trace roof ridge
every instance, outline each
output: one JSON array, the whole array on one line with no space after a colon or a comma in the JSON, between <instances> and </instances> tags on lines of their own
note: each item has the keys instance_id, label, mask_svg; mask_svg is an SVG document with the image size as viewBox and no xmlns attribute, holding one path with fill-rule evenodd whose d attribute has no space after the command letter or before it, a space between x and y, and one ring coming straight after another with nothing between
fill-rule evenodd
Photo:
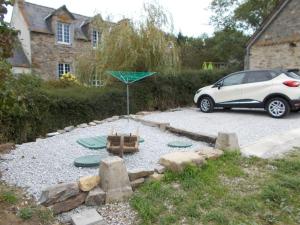
<instances>
[{"instance_id":1,"label":"roof ridge","mask_svg":"<svg viewBox=\"0 0 300 225\"><path fill-rule=\"evenodd\" d=\"M24 1L24 4L29 4L45 8L50 9L54 11L58 9L51 7L38 4L30 2ZM77 13L71 12L73 14L77 16L87 17L88 18L93 18L90 16L88 16ZM62 4L61 8L63 6ZM65 6L67 7L66 4Z\"/></svg>"}]
</instances>

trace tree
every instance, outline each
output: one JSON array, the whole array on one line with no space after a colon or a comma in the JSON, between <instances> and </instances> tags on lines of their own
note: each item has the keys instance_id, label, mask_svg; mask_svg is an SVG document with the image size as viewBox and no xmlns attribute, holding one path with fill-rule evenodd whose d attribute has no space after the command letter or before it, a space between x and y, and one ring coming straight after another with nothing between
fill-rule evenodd
<instances>
[{"instance_id":1,"label":"tree","mask_svg":"<svg viewBox=\"0 0 300 225\"><path fill-rule=\"evenodd\" d=\"M214 13L214 16L212 16L211 21L218 29L222 29L226 27L229 27L237 29L248 30L255 30L261 25L263 21L272 11L281 0L213 0L210 7Z\"/></svg>"},{"instance_id":2,"label":"tree","mask_svg":"<svg viewBox=\"0 0 300 225\"><path fill-rule=\"evenodd\" d=\"M234 28L228 27L227 27L221 31L218 31L214 33L214 37L213 37L208 41L212 42L209 44L212 46L211 51L214 52L216 58L220 59L221 62L225 62L235 66L235 67L239 68L243 68L245 51L245 46L247 41L249 37L243 34L243 32L239 31Z\"/></svg>"},{"instance_id":3,"label":"tree","mask_svg":"<svg viewBox=\"0 0 300 225\"><path fill-rule=\"evenodd\" d=\"M0 81L2 81L6 78L10 71L10 66L6 61L6 59L12 56L17 32L9 27L4 21L4 17L7 12L7 6L13 4L13 2L11 1L4 0L0 0Z\"/></svg>"},{"instance_id":4,"label":"tree","mask_svg":"<svg viewBox=\"0 0 300 225\"><path fill-rule=\"evenodd\" d=\"M109 78L105 76L105 71L110 70L145 71L152 71L164 73L171 73L175 72L180 64L176 38L162 30L170 25L168 17L164 12L162 8L155 5L149 4L145 6L145 18L137 23L128 19L124 19L116 24L102 20L100 16L94 18L92 25L96 30L101 31L101 41L96 49L90 51L88 50L78 58L77 69L80 80L88 80L93 76L101 77L102 81L106 82ZM95 74L80 73L80 71L93 71ZM89 63L83 63L89 57ZM79 69L80 65L84 65L83 69ZM84 67L89 66L89 69L84 69Z\"/></svg>"}]
</instances>

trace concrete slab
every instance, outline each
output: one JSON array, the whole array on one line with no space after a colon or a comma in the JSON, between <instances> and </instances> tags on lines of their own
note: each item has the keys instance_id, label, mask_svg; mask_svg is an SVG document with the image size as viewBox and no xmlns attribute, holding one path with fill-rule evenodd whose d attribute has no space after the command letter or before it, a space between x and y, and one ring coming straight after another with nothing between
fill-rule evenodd
<instances>
[{"instance_id":1,"label":"concrete slab","mask_svg":"<svg viewBox=\"0 0 300 225\"><path fill-rule=\"evenodd\" d=\"M270 136L262 139L253 144L248 145L242 148L241 151L243 155L248 156L256 156L262 158L267 158L278 157L290 151L295 147L300 147L300 128L288 131L287 131L283 133Z\"/></svg>"},{"instance_id":2,"label":"concrete slab","mask_svg":"<svg viewBox=\"0 0 300 225\"><path fill-rule=\"evenodd\" d=\"M86 210L72 216L71 219L73 225L106 225L106 224L105 220L101 217L95 209L88 209L90 210Z\"/></svg>"}]
</instances>

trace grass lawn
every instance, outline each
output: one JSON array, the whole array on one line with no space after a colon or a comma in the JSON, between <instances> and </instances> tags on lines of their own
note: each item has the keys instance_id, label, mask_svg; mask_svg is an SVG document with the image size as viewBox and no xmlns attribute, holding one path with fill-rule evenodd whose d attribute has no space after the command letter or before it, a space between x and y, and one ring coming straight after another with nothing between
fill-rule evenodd
<instances>
[{"instance_id":1,"label":"grass lawn","mask_svg":"<svg viewBox=\"0 0 300 225\"><path fill-rule=\"evenodd\" d=\"M51 211L41 206L37 206L35 202L31 199L27 198L21 190L7 185L0 181L0 225L60 225L56 221Z\"/></svg>"},{"instance_id":2,"label":"grass lawn","mask_svg":"<svg viewBox=\"0 0 300 225\"><path fill-rule=\"evenodd\" d=\"M227 153L219 159L215 161L209 161L204 167L200 168L191 166L185 169L185 171L179 174L168 172L165 175L164 180L147 183L139 189L131 200L131 206L138 212L140 219L140 224L161 224L165 225L186 224L218 224L243 225L278 224L283 225L300 224L300 156L299 149L283 159L275 160L266 160L255 158L244 158L238 152Z\"/></svg>"}]
</instances>

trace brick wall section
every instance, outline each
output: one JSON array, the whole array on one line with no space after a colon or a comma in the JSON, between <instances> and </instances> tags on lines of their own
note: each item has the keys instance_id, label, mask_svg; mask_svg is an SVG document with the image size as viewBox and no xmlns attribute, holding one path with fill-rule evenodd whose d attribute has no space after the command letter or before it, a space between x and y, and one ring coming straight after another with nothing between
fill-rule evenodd
<instances>
[{"instance_id":1,"label":"brick wall section","mask_svg":"<svg viewBox=\"0 0 300 225\"><path fill-rule=\"evenodd\" d=\"M49 35L42 33L31 32L32 63L33 71L44 79L46 80L53 79L57 79L58 67L58 63L69 63L71 66L71 72L75 73L74 69L75 59L82 53L83 49L91 48L91 42L87 41L79 40L73 40L72 45L68 46L68 45L57 44L56 40L54 35Z\"/></svg>"},{"instance_id":2,"label":"brick wall section","mask_svg":"<svg viewBox=\"0 0 300 225\"><path fill-rule=\"evenodd\" d=\"M265 31L250 49L250 59L249 63L250 69L261 69L284 68L300 68L300 7L299 0L292 0L269 26ZM295 46L291 46L291 42L297 45Z\"/></svg>"}]
</instances>

